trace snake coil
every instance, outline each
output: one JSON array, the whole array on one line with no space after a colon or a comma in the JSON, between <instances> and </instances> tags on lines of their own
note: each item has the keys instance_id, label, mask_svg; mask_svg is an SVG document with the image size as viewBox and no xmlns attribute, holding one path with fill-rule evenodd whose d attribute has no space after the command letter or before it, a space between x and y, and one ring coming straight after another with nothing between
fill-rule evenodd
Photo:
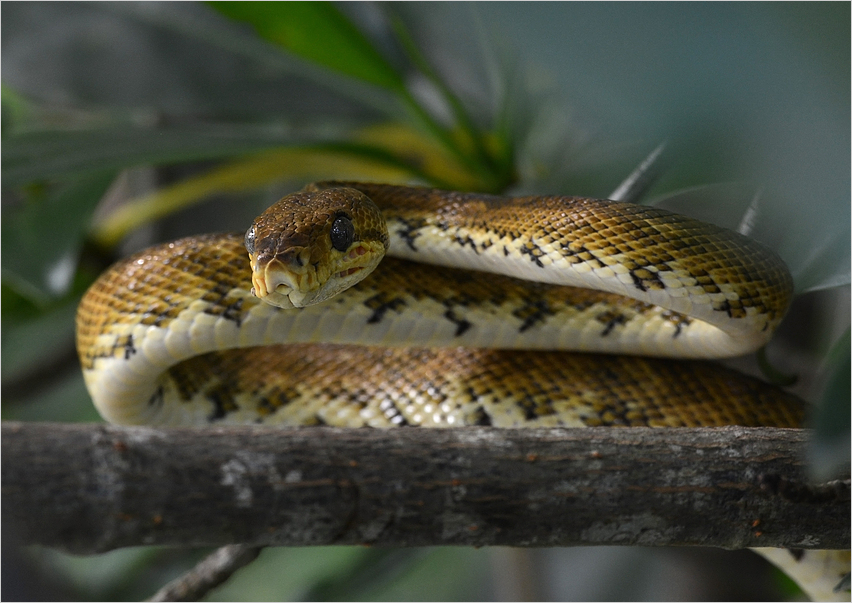
<instances>
[{"instance_id":1,"label":"snake coil","mask_svg":"<svg viewBox=\"0 0 852 603\"><path fill-rule=\"evenodd\" d=\"M791 275L775 253L742 235L654 208L574 197L507 198L390 185L330 182L312 185L277 202L244 233L196 236L152 247L116 264L100 277L83 298L77 316L77 343L86 383L100 414L114 423L201 425L224 423L311 424L382 427L400 425L588 426L592 425L710 426L729 424L798 427L804 408L796 397L724 368L692 360L745 354L766 343L786 312L793 292ZM469 270L490 272L485 278Z\"/></svg>"}]
</instances>

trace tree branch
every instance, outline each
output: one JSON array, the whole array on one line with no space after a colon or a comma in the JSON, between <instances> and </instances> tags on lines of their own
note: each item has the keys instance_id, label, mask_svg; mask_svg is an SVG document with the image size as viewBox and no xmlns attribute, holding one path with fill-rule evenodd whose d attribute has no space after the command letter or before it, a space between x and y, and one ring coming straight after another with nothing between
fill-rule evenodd
<instances>
[{"instance_id":1,"label":"tree branch","mask_svg":"<svg viewBox=\"0 0 852 603\"><path fill-rule=\"evenodd\" d=\"M209 555L188 572L167 584L148 600L153 602L170 601L197 601L204 597L209 591L223 583L236 571L255 560L263 548L235 544L221 547Z\"/></svg>"},{"instance_id":2,"label":"tree branch","mask_svg":"<svg viewBox=\"0 0 852 603\"><path fill-rule=\"evenodd\" d=\"M565 546L603 544L634 545L702 545L732 548L767 546L842 549L850 546L849 480L810 487L804 477L803 457L806 431L764 428L666 429L496 429L492 428L357 430L314 427L285 429L242 427L198 429L122 428L104 425L4 423L2 429L2 491L4 519L16 526L22 540L85 554L140 544L192 546L365 544L394 546L457 545Z\"/></svg>"}]
</instances>

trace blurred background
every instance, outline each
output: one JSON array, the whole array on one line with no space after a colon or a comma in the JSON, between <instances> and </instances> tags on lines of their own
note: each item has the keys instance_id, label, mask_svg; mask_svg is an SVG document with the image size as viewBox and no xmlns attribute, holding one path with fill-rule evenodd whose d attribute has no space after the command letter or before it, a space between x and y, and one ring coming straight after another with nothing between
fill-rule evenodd
<instances>
[{"instance_id":1,"label":"blurred background","mask_svg":"<svg viewBox=\"0 0 852 603\"><path fill-rule=\"evenodd\" d=\"M73 316L85 287L113 260L152 243L202 231L244 230L253 217L277 198L317 178L345 178L429 184L453 189L511 193L563 193L606 198L660 144L666 146L640 202L655 203L749 233L777 249L792 269L798 294L791 313L766 353L773 372L797 377L794 390L819 408L810 459L815 476L828 477L849 460L850 94L850 6L846 3L298 3L17 3L2 4L2 416L4 420L99 421L82 381L73 345ZM270 549L208 597L212 600L765 600L799 596L790 585L752 553L689 549L594 548L549 550L463 549L382 550L322 547ZM148 596L208 553L139 547L83 558L33 546L19 551L4 537L2 595L4 599L131 600ZM744 358L736 366L759 375L758 359Z\"/></svg>"}]
</instances>

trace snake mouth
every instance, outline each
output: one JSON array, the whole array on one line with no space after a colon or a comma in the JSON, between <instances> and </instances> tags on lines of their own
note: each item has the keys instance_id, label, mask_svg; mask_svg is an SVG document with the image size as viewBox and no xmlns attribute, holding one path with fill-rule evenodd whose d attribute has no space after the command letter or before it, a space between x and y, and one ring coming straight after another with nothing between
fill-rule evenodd
<instances>
[{"instance_id":1,"label":"snake mouth","mask_svg":"<svg viewBox=\"0 0 852 603\"><path fill-rule=\"evenodd\" d=\"M348 288L368 275L375 267L380 259L369 247L359 243L354 246L330 266L320 264L314 265L303 258L299 261L289 261L294 257L292 253L285 256L259 257L250 254L252 288L250 293L265 302L278 307L287 308L299 308L322 302Z\"/></svg>"},{"instance_id":2,"label":"snake mouth","mask_svg":"<svg viewBox=\"0 0 852 603\"><path fill-rule=\"evenodd\" d=\"M252 286L251 294L272 305L285 308L301 307L306 304L303 299L318 287L315 271L311 269L302 261L297 263L284 261L278 257L259 257L250 253L250 262L252 270L251 277Z\"/></svg>"},{"instance_id":3,"label":"snake mouth","mask_svg":"<svg viewBox=\"0 0 852 603\"><path fill-rule=\"evenodd\" d=\"M298 272L288 268L276 260L272 260L259 269L253 270L251 294L272 305L284 308L294 308L303 307L310 304L317 291L316 274L312 271L302 271Z\"/></svg>"},{"instance_id":4,"label":"snake mouth","mask_svg":"<svg viewBox=\"0 0 852 603\"><path fill-rule=\"evenodd\" d=\"M346 277L357 273L365 269L365 267L361 266L352 267L345 270L337 273L335 277L342 278Z\"/></svg>"},{"instance_id":5,"label":"snake mouth","mask_svg":"<svg viewBox=\"0 0 852 603\"><path fill-rule=\"evenodd\" d=\"M340 281L341 285L335 286L335 291L343 290L373 270L378 262L371 255L371 250L362 244L356 244L340 259L340 263L347 267L334 273L333 278ZM355 278L349 278L366 270L365 274Z\"/></svg>"}]
</instances>

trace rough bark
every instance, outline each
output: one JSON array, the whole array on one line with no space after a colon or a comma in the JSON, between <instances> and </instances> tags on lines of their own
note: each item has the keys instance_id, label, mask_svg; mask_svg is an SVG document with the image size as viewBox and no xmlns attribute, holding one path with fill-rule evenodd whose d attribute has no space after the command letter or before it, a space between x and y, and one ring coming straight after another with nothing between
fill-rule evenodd
<instances>
[{"instance_id":1,"label":"rough bark","mask_svg":"<svg viewBox=\"0 0 852 603\"><path fill-rule=\"evenodd\" d=\"M3 423L2 434L2 497L4 520L12 522L24 543L44 544L79 553L93 553L130 545L218 546L237 542L248 546L354 544L399 546L450 545L572 546L577 545L706 545L733 549L754 546L839 549L850 547L849 480L813 486L807 483L801 458L807 436L806 431L763 428L682 429L614 428L501 430L492 428L357 430L312 427L285 429L226 427L203 429L122 428L104 425Z\"/></svg>"}]
</instances>

